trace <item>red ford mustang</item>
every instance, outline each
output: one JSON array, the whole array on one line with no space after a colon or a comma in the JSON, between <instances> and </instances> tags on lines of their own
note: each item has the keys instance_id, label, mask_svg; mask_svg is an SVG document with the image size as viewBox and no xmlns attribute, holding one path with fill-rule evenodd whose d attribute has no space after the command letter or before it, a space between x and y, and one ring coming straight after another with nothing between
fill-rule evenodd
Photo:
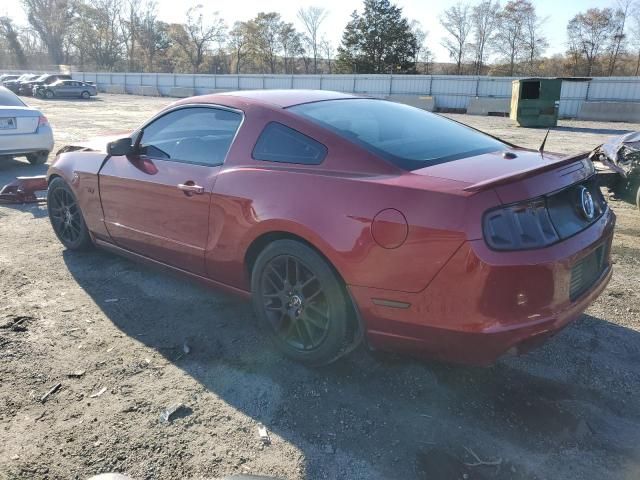
<instances>
[{"instance_id":1,"label":"red ford mustang","mask_svg":"<svg viewBox=\"0 0 640 480\"><path fill-rule=\"evenodd\" d=\"M68 249L83 249L94 245L173 269L200 281L252 298L259 321L276 345L292 359L315 365L332 362L363 340L373 348L406 352L456 362L487 365L506 352L524 352L577 318L605 287L611 275L610 248L615 220L596 183L593 166L586 156L563 157L519 148L440 116L399 104L332 92L330 91L246 91L191 98L175 102L126 137L103 146L64 148L48 172L48 211L55 233Z\"/></svg>"}]
</instances>

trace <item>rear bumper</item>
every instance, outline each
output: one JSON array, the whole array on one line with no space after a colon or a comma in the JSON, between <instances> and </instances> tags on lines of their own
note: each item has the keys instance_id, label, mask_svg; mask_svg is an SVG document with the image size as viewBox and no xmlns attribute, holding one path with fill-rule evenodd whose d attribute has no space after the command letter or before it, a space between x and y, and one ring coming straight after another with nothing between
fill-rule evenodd
<instances>
[{"instance_id":1,"label":"rear bumper","mask_svg":"<svg viewBox=\"0 0 640 480\"><path fill-rule=\"evenodd\" d=\"M612 274L609 254L616 216L608 209L601 219L585 231L557 245L536 251L502 253L490 251L482 240L465 243L450 260L426 289L418 293L408 293L349 286L366 325L368 342L373 348L405 352L411 354L450 362L478 365L488 365L507 352L523 353L541 343L578 318L605 288ZM605 248L604 265L597 278L572 301L570 295L572 266L600 248Z\"/></svg>"},{"instance_id":2,"label":"rear bumper","mask_svg":"<svg viewBox=\"0 0 640 480\"><path fill-rule=\"evenodd\" d=\"M52 130L49 126L40 126L36 133L9 135L0 135L0 155L20 155L40 151L45 151L49 152L53 150L54 142Z\"/></svg>"}]
</instances>

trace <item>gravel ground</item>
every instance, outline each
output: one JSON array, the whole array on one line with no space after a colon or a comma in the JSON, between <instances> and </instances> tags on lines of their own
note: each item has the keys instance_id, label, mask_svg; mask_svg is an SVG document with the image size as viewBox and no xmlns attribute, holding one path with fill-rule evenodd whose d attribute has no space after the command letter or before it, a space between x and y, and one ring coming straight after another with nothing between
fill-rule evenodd
<instances>
[{"instance_id":1,"label":"gravel ground","mask_svg":"<svg viewBox=\"0 0 640 480\"><path fill-rule=\"evenodd\" d=\"M64 251L52 232L43 206L0 206L0 473L0 478L84 478L101 472L119 471L138 479L213 478L234 473L270 474L286 479L640 479L640 215L630 204L610 199L619 220L613 250L614 276L607 290L580 320L540 348L524 356L501 359L494 367L482 369L421 362L389 355L372 355L361 349L331 367L313 370L282 360L257 333L250 306L224 294L204 290L183 280L100 251L80 254ZM92 101L29 101L43 110L55 129L57 146L103 132L133 128L169 101L162 98L104 95ZM609 136L640 129L640 125L563 121L551 132L546 149L566 153L591 149ZM526 147L538 147L545 131L515 128L507 118L451 116ZM47 169L16 160L0 163L0 186L16 176L42 173ZM268 429L272 443L264 445L257 434L261 423ZM183 404L167 423L160 420L165 409ZM42 402L41 397L59 383L60 387ZM472 466L475 454L488 465Z\"/></svg>"}]
</instances>

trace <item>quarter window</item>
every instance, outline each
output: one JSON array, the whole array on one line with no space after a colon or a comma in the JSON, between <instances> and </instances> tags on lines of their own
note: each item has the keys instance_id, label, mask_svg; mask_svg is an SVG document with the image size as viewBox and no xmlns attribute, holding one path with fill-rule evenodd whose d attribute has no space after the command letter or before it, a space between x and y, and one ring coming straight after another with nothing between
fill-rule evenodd
<instances>
[{"instance_id":1,"label":"quarter window","mask_svg":"<svg viewBox=\"0 0 640 480\"><path fill-rule=\"evenodd\" d=\"M270 122L265 128L258 139L252 154L253 158L257 160L288 163L315 165L320 164L324 159L327 153L327 149L324 145L305 135L280 123Z\"/></svg>"},{"instance_id":2,"label":"quarter window","mask_svg":"<svg viewBox=\"0 0 640 480\"><path fill-rule=\"evenodd\" d=\"M241 121L242 117L239 113L207 107L191 107L174 111L166 114L146 126L143 130L139 146L140 154L154 158L172 160L187 163L215 166L223 163Z\"/></svg>"}]
</instances>

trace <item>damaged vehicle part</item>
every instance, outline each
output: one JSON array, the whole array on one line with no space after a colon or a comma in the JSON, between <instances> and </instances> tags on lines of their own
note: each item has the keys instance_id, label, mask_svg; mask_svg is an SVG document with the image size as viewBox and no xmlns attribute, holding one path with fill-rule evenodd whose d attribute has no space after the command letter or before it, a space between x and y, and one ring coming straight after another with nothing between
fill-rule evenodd
<instances>
[{"instance_id":1,"label":"damaged vehicle part","mask_svg":"<svg viewBox=\"0 0 640 480\"><path fill-rule=\"evenodd\" d=\"M46 202L46 194L48 186L46 176L23 177L18 177L12 182L4 186L0 191L0 203L13 203L17 204L24 203L31 203Z\"/></svg>"},{"instance_id":2,"label":"damaged vehicle part","mask_svg":"<svg viewBox=\"0 0 640 480\"><path fill-rule=\"evenodd\" d=\"M622 198L634 202L640 210L640 132L632 132L613 138L593 150L590 157L596 167L602 185L607 186Z\"/></svg>"}]
</instances>

